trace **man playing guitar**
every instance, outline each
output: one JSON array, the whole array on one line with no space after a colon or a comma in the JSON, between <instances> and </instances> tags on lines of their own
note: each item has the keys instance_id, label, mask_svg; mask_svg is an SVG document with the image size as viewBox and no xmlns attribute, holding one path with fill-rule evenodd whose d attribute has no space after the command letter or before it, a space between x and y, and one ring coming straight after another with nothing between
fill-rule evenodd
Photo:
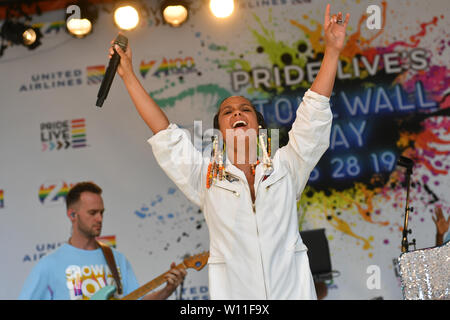
<instances>
[{"instance_id":1,"label":"man playing guitar","mask_svg":"<svg viewBox=\"0 0 450 320\"><path fill-rule=\"evenodd\" d=\"M33 269L26 280L20 295L18 299L31 300L88 300L98 291L106 286L114 285L119 288L115 294L115 298L120 298L130 293L138 288L138 283L130 263L122 253L112 249L115 263L117 267L120 280L118 285L115 279L100 245L96 239L101 233L104 209L103 200L101 196L102 189L92 182L83 182L75 185L69 192L66 199L67 215L72 223L72 234L69 240L50 255L43 257ZM187 273L183 267L176 268L172 262L170 271L165 274L166 286L159 290L151 292L141 299L160 300L167 299L184 279Z\"/></svg>"}]
</instances>

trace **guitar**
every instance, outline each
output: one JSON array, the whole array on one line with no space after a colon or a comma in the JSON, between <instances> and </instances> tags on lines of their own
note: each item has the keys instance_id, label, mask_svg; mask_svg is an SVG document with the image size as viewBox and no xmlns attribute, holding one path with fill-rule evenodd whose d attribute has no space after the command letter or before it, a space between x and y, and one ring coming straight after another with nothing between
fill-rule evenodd
<instances>
[{"instance_id":1,"label":"guitar","mask_svg":"<svg viewBox=\"0 0 450 320\"><path fill-rule=\"evenodd\" d=\"M118 300L136 300L143 296L147 293L163 284L165 281L166 283L165 275L169 273L169 270L130 293ZM183 262L177 265L175 268L191 268L199 271L206 265L209 256L209 252L204 252L199 254L191 256L183 260ZM107 300L111 298L116 291L116 287L113 285L109 286L105 286L94 294L90 300Z\"/></svg>"}]
</instances>

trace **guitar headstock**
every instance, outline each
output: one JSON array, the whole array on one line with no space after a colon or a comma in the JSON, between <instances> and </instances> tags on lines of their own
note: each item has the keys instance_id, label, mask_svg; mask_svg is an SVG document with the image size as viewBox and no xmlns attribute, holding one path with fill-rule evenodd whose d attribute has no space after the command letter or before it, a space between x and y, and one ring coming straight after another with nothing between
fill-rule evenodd
<instances>
[{"instance_id":1,"label":"guitar headstock","mask_svg":"<svg viewBox=\"0 0 450 320\"><path fill-rule=\"evenodd\" d=\"M191 256L185 259L184 260L183 262L186 268L192 268L198 271L202 269L207 263L209 256L209 252L202 252L202 253Z\"/></svg>"}]
</instances>

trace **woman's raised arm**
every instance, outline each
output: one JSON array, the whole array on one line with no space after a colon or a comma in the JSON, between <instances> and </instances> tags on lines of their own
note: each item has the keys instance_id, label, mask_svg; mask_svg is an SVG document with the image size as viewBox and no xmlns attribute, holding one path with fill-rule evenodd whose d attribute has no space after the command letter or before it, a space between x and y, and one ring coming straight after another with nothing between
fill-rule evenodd
<instances>
[{"instance_id":1,"label":"woman's raised arm","mask_svg":"<svg viewBox=\"0 0 450 320\"><path fill-rule=\"evenodd\" d=\"M131 48L128 47L125 53L117 44L114 47L117 53L120 55L121 59L117 72L123 80L129 94L139 114L151 130L155 134L162 130L166 129L169 125L169 120L165 114L145 90L136 76L133 70L132 61L132 55ZM110 58L114 52L112 47L110 48Z\"/></svg>"},{"instance_id":2,"label":"woman's raised arm","mask_svg":"<svg viewBox=\"0 0 450 320\"><path fill-rule=\"evenodd\" d=\"M339 55L343 48L345 42L346 28L351 14L346 13L345 21L342 21L343 17L341 12L330 17L330 5L328 4L326 8L324 20L324 29L326 46L323 60L319 71L311 87L311 90L323 96L330 97L333 89L338 63Z\"/></svg>"}]
</instances>

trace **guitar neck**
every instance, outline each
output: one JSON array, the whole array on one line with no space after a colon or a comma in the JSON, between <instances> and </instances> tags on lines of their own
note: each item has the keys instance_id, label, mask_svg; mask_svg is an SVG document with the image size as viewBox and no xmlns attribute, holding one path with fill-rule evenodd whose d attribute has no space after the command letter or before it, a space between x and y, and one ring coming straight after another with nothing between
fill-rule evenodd
<instances>
[{"instance_id":1,"label":"guitar neck","mask_svg":"<svg viewBox=\"0 0 450 320\"><path fill-rule=\"evenodd\" d=\"M121 300L136 300L163 284L167 281L164 277L171 271L169 270L161 275L145 284L129 294L122 298ZM177 268L181 268L181 267L185 268L187 267L183 264L185 263L181 263L175 267Z\"/></svg>"}]
</instances>

